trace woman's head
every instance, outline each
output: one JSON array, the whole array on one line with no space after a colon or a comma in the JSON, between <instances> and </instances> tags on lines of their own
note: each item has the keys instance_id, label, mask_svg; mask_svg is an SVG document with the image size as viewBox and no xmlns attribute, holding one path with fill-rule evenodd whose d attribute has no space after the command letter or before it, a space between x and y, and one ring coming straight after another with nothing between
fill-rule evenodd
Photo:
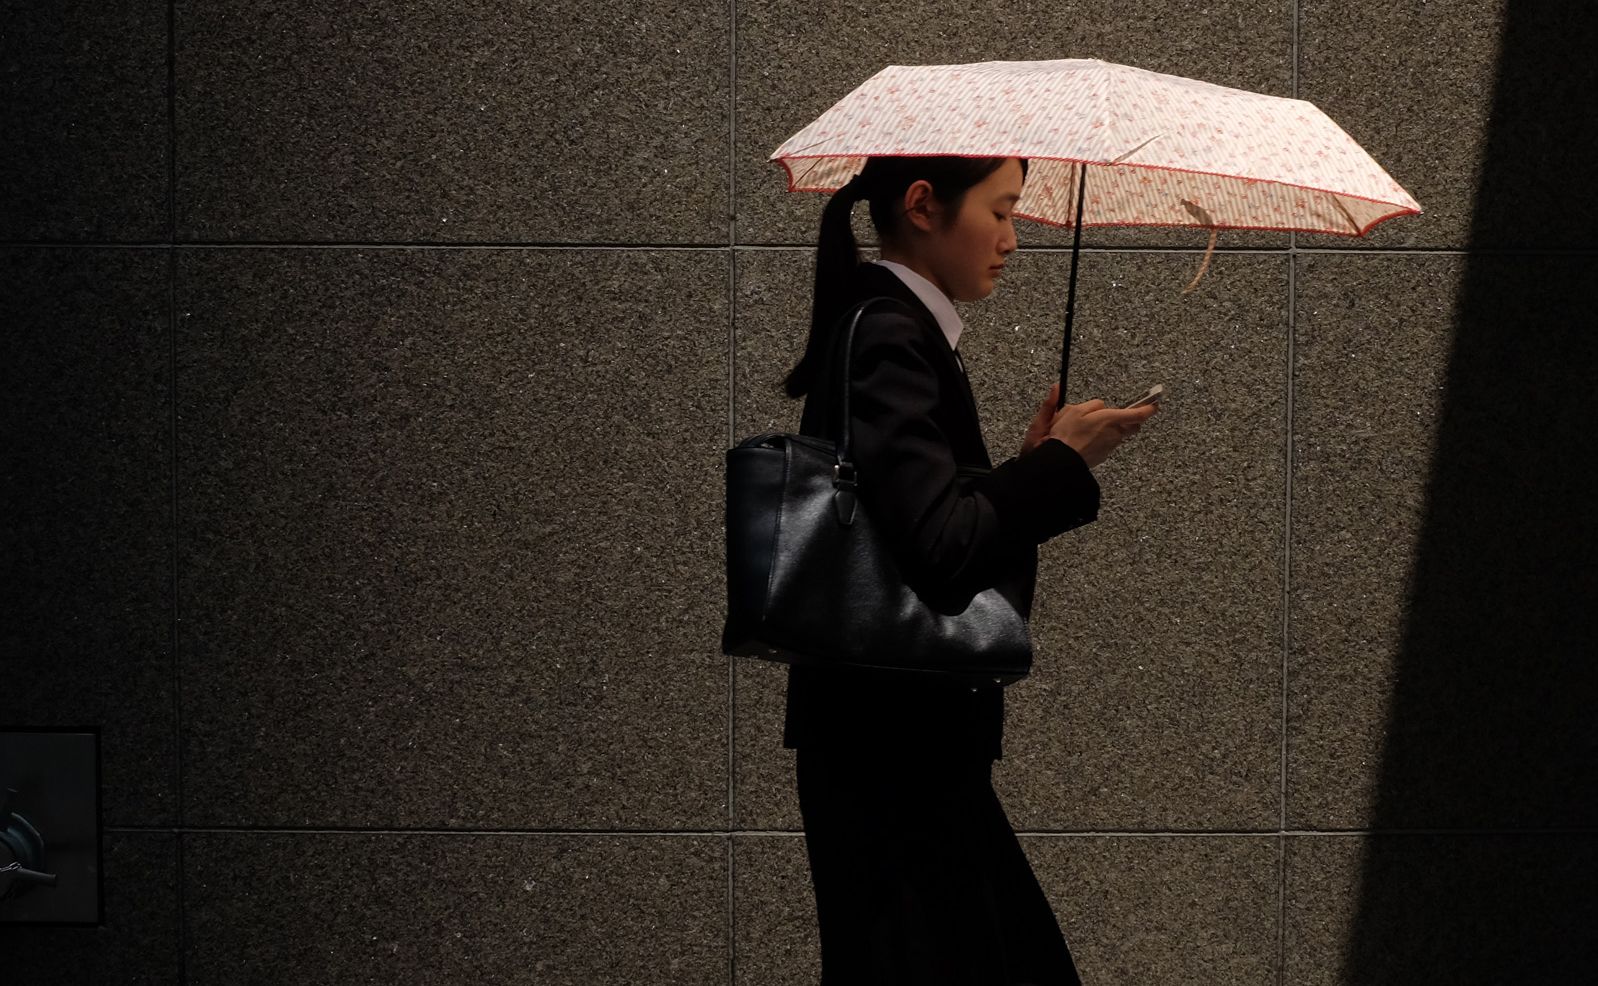
<instances>
[{"instance_id":1,"label":"woman's head","mask_svg":"<svg viewBox=\"0 0 1598 986\"><path fill-rule=\"evenodd\" d=\"M829 330L846 309L845 287L860 258L850 222L852 206L859 199L867 200L884 259L897 260L925 275L953 300L966 301L985 297L993 288L993 266L1000 264L1017 247L1011 215L1028 167L1025 158L948 157L871 157L856 178L833 195L824 209L817 251L811 329L805 355L784 380L785 391L791 398L805 395L824 360Z\"/></svg>"}]
</instances>

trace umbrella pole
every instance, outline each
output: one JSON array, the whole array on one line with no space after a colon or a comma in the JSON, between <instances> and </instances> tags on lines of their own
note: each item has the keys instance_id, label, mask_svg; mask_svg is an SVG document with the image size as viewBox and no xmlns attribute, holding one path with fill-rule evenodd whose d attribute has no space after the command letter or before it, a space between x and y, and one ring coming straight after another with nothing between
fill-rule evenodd
<instances>
[{"instance_id":1,"label":"umbrella pole","mask_svg":"<svg viewBox=\"0 0 1598 986\"><path fill-rule=\"evenodd\" d=\"M1056 409L1063 407L1066 402L1066 388L1069 363L1074 302L1077 274L1077 267L1084 202L1086 162L1078 162L1079 184L1071 261L1065 326L1060 366L1058 403Z\"/></svg>"}]
</instances>

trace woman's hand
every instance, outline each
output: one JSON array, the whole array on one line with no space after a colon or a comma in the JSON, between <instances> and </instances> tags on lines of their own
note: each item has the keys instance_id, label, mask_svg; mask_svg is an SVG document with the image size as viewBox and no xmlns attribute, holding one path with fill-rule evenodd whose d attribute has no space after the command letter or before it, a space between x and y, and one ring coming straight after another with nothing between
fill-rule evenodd
<instances>
[{"instance_id":1,"label":"woman's hand","mask_svg":"<svg viewBox=\"0 0 1598 986\"><path fill-rule=\"evenodd\" d=\"M1056 379L1027 429L1020 454L1026 454L1051 435L1078 451L1088 465L1094 467L1101 463L1126 439L1139 431L1143 423L1159 409L1157 402L1134 409L1108 408L1103 400L1094 400L1055 409L1060 387Z\"/></svg>"},{"instance_id":2,"label":"woman's hand","mask_svg":"<svg viewBox=\"0 0 1598 986\"><path fill-rule=\"evenodd\" d=\"M1024 456L1049 436L1051 425L1055 416L1055 405L1058 399L1059 383L1057 379L1053 384L1049 393L1041 402L1035 415L1026 430L1019 454Z\"/></svg>"},{"instance_id":3,"label":"woman's hand","mask_svg":"<svg viewBox=\"0 0 1598 986\"><path fill-rule=\"evenodd\" d=\"M1075 449L1090 468L1098 466L1126 439L1139 431L1143 423L1159 410L1159 402L1154 402L1135 408L1109 408L1101 398L1077 404L1067 404L1055 415L1049 434Z\"/></svg>"}]
</instances>

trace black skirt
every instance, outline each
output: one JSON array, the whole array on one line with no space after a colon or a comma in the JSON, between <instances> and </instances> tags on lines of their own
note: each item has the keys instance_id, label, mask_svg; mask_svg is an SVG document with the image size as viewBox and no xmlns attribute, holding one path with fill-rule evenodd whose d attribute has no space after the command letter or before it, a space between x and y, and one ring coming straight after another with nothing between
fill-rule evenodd
<instances>
[{"instance_id":1,"label":"black skirt","mask_svg":"<svg viewBox=\"0 0 1598 986\"><path fill-rule=\"evenodd\" d=\"M822 986L943 986L1079 986L1080 980L1060 927L991 785L992 758L982 755L887 753L802 746L796 752L797 785L817 909L821 944Z\"/></svg>"},{"instance_id":2,"label":"black skirt","mask_svg":"<svg viewBox=\"0 0 1598 986\"><path fill-rule=\"evenodd\" d=\"M877 670L846 665L826 666L789 665L783 737L784 747L824 746L884 751L890 750L979 754L1002 759L1005 688L997 686L974 687L940 675Z\"/></svg>"}]
</instances>

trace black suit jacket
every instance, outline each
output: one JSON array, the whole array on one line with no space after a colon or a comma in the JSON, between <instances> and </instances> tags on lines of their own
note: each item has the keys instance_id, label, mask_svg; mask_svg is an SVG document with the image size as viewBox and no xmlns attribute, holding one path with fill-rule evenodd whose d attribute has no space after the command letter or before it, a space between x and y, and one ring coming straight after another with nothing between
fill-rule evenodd
<instances>
[{"instance_id":1,"label":"black suit jacket","mask_svg":"<svg viewBox=\"0 0 1598 986\"><path fill-rule=\"evenodd\" d=\"M858 266L848 285L848 304L881 294L901 300L911 311L879 301L859 320L852 353L850 403L851 435L860 502L894 550L907 584L941 599L964 600L995 584L1004 573L1025 572L1023 613L1030 617L1039 543L1097 518L1100 489L1082 457L1065 443L1049 438L1024 456L1011 456L994 468L983 438L976 404L965 372L932 313L894 271L873 262ZM1002 757L1003 687L967 685L886 672L790 666L783 746L813 745L941 748ZM822 372L807 396L799 432L832 438L838 435L836 384L831 373ZM974 484L957 482L956 469L963 464L992 469Z\"/></svg>"}]
</instances>

